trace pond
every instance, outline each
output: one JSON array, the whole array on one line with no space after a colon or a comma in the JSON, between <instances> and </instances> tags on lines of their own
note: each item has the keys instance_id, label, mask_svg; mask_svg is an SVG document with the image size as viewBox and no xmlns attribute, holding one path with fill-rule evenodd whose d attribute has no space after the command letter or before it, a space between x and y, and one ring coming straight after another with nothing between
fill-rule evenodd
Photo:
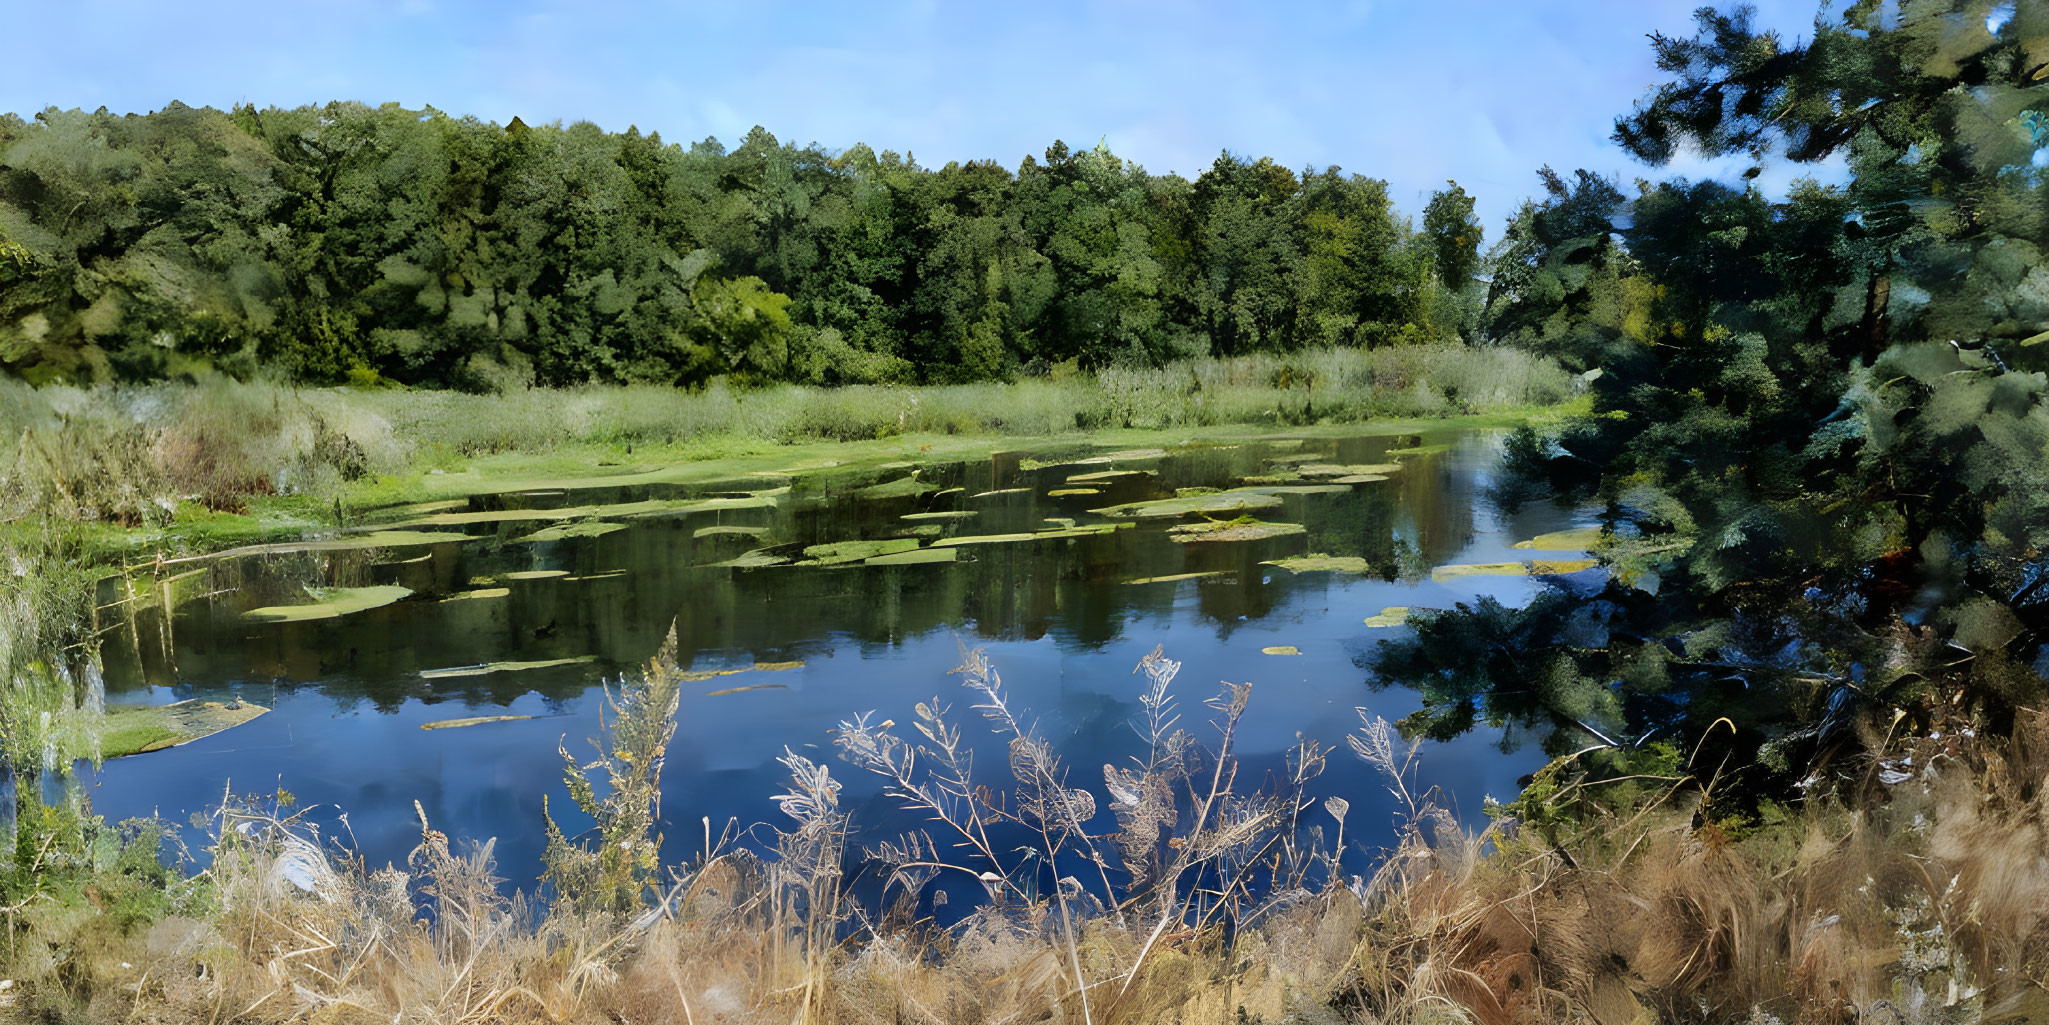
<instances>
[{"instance_id":1,"label":"pond","mask_svg":"<svg viewBox=\"0 0 2049 1025\"><path fill-rule=\"evenodd\" d=\"M110 761L87 777L93 808L111 820L156 813L181 822L233 793L290 791L327 835L345 837L374 865L401 861L419 838L415 800L436 828L458 837L495 838L500 872L520 886L539 875L543 795L566 826L574 821L557 744L582 758L601 729L605 684L637 671L673 630L688 682L664 777L661 814L669 859L693 857L709 828L774 821L785 746L831 764L856 827L871 839L920 824L831 751L834 726L863 712L908 723L915 703L939 698L982 742L985 771L1003 769L1003 749L974 716L954 669L966 647L986 649L1019 708L1054 742L1078 784L1100 790L1103 766L1139 752L1136 662L1157 645L1184 664L1176 687L1185 719L1208 741L1202 704L1226 680L1254 685L1239 744L1244 788L1279 770L1300 735L1335 751L1312 793L1351 801L1349 834L1370 848L1391 839L1395 803L1380 780L1342 748L1358 706L1395 720L1419 706L1409 691L1372 689L1360 658L1404 629L1388 608L1441 608L1485 594L1520 603L1543 584L1530 574L1431 572L1447 565L1523 563L1540 573L1576 571L1585 553L1515 545L1590 522L1586 514L1541 504L1505 515L1486 498L1499 435L1465 432L1260 438L1103 453L1083 444L949 463L879 462L684 484L620 480L481 495L389 512L380 532L229 554L154 577L174 614L145 608L108 636L103 654L110 706L198 699L268 706L268 714L188 744ZM1422 750L1420 775L1464 821L1477 822L1485 795L1507 797L1545 759L1535 744L1503 751L1502 737L1481 731Z\"/></svg>"}]
</instances>

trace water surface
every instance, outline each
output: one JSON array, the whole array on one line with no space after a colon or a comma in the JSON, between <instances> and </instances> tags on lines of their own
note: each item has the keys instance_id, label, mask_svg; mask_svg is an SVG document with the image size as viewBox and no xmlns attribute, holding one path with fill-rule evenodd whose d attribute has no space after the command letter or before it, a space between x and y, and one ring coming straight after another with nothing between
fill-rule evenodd
<instances>
[{"instance_id":1,"label":"water surface","mask_svg":"<svg viewBox=\"0 0 2049 1025\"><path fill-rule=\"evenodd\" d=\"M970 698L951 674L964 646L988 649L1017 707L1057 743L1079 783L1100 791L1102 765L1138 753L1135 663L1156 645L1184 664L1177 690L1191 723L1223 679L1254 684L1238 750L1253 786L1305 735L1337 750L1315 792L1346 796L1354 808L1347 833L1369 846L1387 841L1395 805L1380 781L1342 750L1357 705L1395 720L1419 705L1406 690L1373 691L1359 658L1404 628L1371 628L1363 621L1390 606L1444 607L1487 593L1518 603L1542 585L1530 577L1474 576L1435 582L1431 566L1573 557L1512 547L1517 541L1576 525L1572 512L1545 505L1505 516L1484 497L1498 439L1472 432L1436 436L1275 439L1126 453L1020 452L948 465L889 464L686 487L615 487L482 496L452 507L470 521L423 525L469 538L399 548L263 554L218 561L181 583L172 617L143 613L112 637L105 654L110 702L242 698L274 709L251 723L178 748L111 761L91 779L94 808L113 819L158 812L179 822L234 793L290 791L327 833L349 836L373 864L401 860L418 839L415 799L440 831L496 840L501 871L517 883L538 875L543 801L574 829L558 745L588 757L605 706L602 689L653 656L673 629L683 666L702 671L801 661L801 667L715 676L688 684L665 774L662 809L667 854L680 861L702 845L703 821L773 822L784 747L831 761L856 824L872 837L919 824L880 795L878 782L831 758L832 727L864 711L907 724L915 702L937 698L971 721ZM1194 489L1283 481L1305 466L1392 464L1385 479L1280 496L1258 519L1303 525L1304 533L1244 542L1180 543L1168 531L1183 520L1141 520L1110 533L959 545L957 561L919 565L804 565L803 547L855 538L918 543L1131 520L1090 511ZM1510 752L1484 731L1424 749L1420 777L1470 822L1487 794L1506 796L1544 760L1534 745ZM624 526L593 536L522 542L549 521L507 518L523 509L728 498L723 507L595 516ZM405 586L405 600L321 621L258 623L248 609L307 602L306 587ZM1290 572L1267 562L1308 552L1364 558L1369 573ZM496 714L533 718L429 731L426 722ZM1004 768L1001 745L970 721L990 774ZM489 672L493 663L559 663Z\"/></svg>"}]
</instances>

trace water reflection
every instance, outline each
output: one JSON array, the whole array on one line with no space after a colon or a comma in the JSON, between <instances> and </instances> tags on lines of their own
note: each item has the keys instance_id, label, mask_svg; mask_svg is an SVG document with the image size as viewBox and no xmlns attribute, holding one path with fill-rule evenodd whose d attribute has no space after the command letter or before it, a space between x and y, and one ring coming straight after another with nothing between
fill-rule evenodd
<instances>
[{"instance_id":1,"label":"water reflection","mask_svg":"<svg viewBox=\"0 0 2049 1025\"><path fill-rule=\"evenodd\" d=\"M962 646L988 646L1019 707L1033 711L1086 783L1136 749L1134 663L1157 643L1184 663L1182 703L1195 709L1224 677L1256 685L1240 744L1251 780L1280 766L1301 732L1338 747L1359 703L1393 719L1416 707L1409 694L1370 694L1352 660L1384 634L1361 622L1388 605L1440 607L1481 592L1520 601L1534 585L1528 579L1479 577L1436 583L1423 570L1440 563L1512 560L1514 541L1570 525L1566 511L1529 507L1505 522L1482 503L1493 442L1470 435L1400 439L1360 437L1196 447L1077 465L1054 454L1007 453L973 462L731 482L693 489L631 488L494 496L468 504L467 540L407 547L266 554L222 560L168 584L173 616L146 610L110 636L105 656L110 702L241 695L275 710L244 726L180 748L111 762L98 776L93 803L112 818L158 810L179 819L222 793L287 787L302 801L340 810L372 864L401 859L418 837L409 802L419 799L438 828L456 835L497 836L505 873L521 881L537 874L541 795L565 808L557 742L577 751L599 728L598 686L654 654L671 628L691 669L802 661L801 669L708 678L687 694L669 763L663 813L673 856L695 849L701 822L768 818L784 744L828 758L832 725L867 709L904 720L913 703L936 697L966 707L949 675ZM1096 535L958 545L958 561L916 565L721 565L752 551L755 561L801 558L804 547L852 539L908 538L922 544L1106 521L1089 510L1272 477L1308 463L1369 465L1400 461L1386 481L1288 491L1260 519L1303 524L1304 533L1244 543L1186 544L1169 537L1165 520ZM1536 752L1499 753L1489 737L1465 737L1425 752L1423 773L1468 815L1542 761ZM522 543L544 522L488 518L493 511L763 494L774 503L637 517L598 535ZM306 587L409 587L407 600L333 619L254 624L244 610L306 601ZM1352 833L1374 843L1393 806L1364 766L1339 757L1317 789L1353 801ZM875 783L836 763L858 824L879 832L917 824L881 798ZM1365 558L1370 574L1294 573L1264 563L1304 551ZM534 718L428 732L426 722L491 713ZM486 663L564 661L549 667L487 673ZM1277 644L1298 647L1299 656L1261 655Z\"/></svg>"}]
</instances>

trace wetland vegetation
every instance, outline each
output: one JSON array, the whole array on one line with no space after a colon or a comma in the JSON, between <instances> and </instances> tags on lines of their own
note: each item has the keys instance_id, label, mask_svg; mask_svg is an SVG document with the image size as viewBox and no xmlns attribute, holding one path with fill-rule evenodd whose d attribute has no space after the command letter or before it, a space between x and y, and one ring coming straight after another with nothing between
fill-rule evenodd
<instances>
[{"instance_id":1,"label":"wetland vegetation","mask_svg":"<svg viewBox=\"0 0 2049 1025\"><path fill-rule=\"evenodd\" d=\"M1616 143L1654 166L1687 152L1847 167L1843 185L1798 184L1776 200L1749 185L1553 174L1484 252L1462 191L1441 192L1412 229L1371 180L1227 157L1193 183L1060 146L1016 171L782 146L760 132L733 152L575 126L500 126L382 107L48 115L0 123L0 353L0 545L8 837L0 852L8 1010L39 1021L593 1021L2021 1022L2049 1015L2049 763L2049 377L2049 16L2038 3L1854 1L1792 43L1709 9L1692 37L1652 37L1667 82L1616 123Z\"/></svg>"}]
</instances>

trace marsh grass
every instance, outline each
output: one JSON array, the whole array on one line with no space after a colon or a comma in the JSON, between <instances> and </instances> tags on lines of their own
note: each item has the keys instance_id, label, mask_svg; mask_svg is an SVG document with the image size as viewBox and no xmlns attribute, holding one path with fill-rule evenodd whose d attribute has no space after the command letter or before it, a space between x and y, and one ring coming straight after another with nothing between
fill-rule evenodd
<instances>
[{"instance_id":1,"label":"marsh grass","mask_svg":"<svg viewBox=\"0 0 2049 1025\"><path fill-rule=\"evenodd\" d=\"M2040 860L2049 835L2049 715L2026 714L2010 738L1982 743L1961 715L1919 740L1872 736L1874 755L1831 797L1739 822L1695 821L1717 776L1681 763L1671 776L1632 789L1570 782L1538 797L1561 811L1543 833L1505 817L1478 831L1462 828L1418 782L1418 749L1367 712L1346 747L1378 770L1400 814L1388 849L1346 852L1347 798L1311 796L1324 753L1303 745L1281 778L1256 791L1241 787L1232 738L1251 689L1228 684L1203 705L1207 721L1184 723L1173 685L1180 666L1157 650L1137 667L1139 755L1081 780L1010 703L995 665L968 651L959 672L971 714L956 718L937 700L913 708L909 739L872 715L845 723L834 740L846 768L880 775L894 799L929 816L928 828L855 851L833 766L790 751L774 828L710 834L690 861L645 874L636 860L603 899L532 903L496 878L489 842L462 847L421 819L421 841L404 866L370 867L278 799L227 798L209 822L211 859L203 871L136 876L157 904L121 924L87 904L22 908L10 957L15 1008L47 1020L262 1022L1400 1022L1943 1022L2023 1020L2043 1013L2049 946L2049 879ZM565 837L549 860L597 856L597 846L652 840L659 770L644 754L674 718L660 659L617 693L597 761L612 768L615 818L591 838ZM981 898L941 924L938 879L971 879ZM974 764L985 739L1006 755L994 766ZM141 839L112 853L141 869Z\"/></svg>"}]
</instances>

